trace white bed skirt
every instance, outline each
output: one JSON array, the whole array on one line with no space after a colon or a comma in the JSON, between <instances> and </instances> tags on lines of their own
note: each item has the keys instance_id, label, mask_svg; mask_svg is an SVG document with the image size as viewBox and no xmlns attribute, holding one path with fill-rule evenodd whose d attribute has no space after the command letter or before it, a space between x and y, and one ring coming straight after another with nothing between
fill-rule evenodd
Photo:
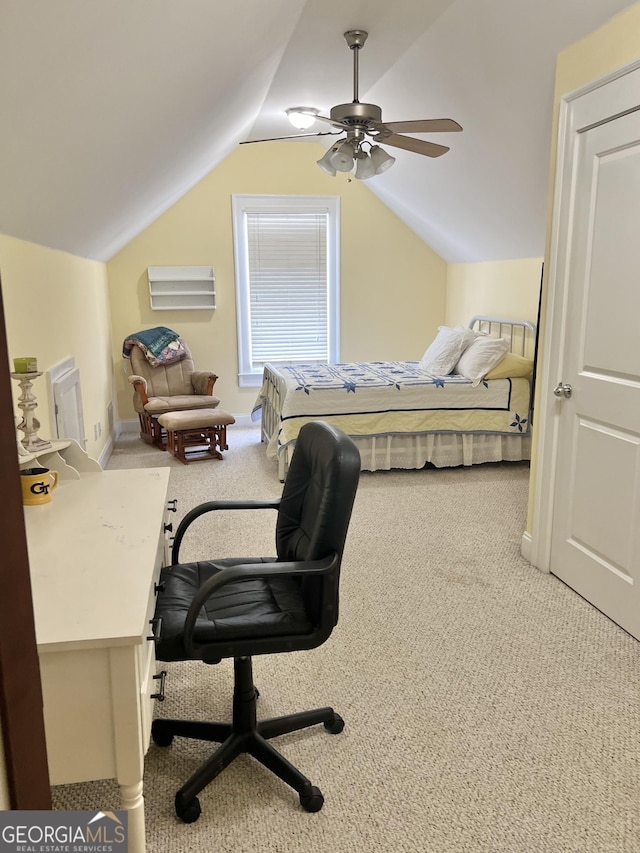
<instances>
[{"instance_id":1,"label":"white bed skirt","mask_svg":"<svg viewBox=\"0 0 640 853\"><path fill-rule=\"evenodd\" d=\"M362 470L371 471L397 469L420 469L428 462L437 467L467 466L489 462L530 460L531 436L523 435L445 434L408 435L397 434L369 437L352 437L360 452ZM296 443L292 442L287 446L278 450L279 479L284 479Z\"/></svg>"}]
</instances>

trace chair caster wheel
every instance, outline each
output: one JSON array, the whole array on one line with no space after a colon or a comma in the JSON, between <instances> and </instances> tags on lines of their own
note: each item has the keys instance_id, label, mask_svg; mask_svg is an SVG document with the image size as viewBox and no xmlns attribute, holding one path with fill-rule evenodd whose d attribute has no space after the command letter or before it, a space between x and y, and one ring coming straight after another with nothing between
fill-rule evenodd
<instances>
[{"instance_id":1,"label":"chair caster wheel","mask_svg":"<svg viewBox=\"0 0 640 853\"><path fill-rule=\"evenodd\" d=\"M311 786L306 794L300 794L300 803L305 810L310 813L317 812L323 807L324 802L324 798L320 790L315 786Z\"/></svg>"},{"instance_id":2,"label":"chair caster wheel","mask_svg":"<svg viewBox=\"0 0 640 853\"><path fill-rule=\"evenodd\" d=\"M157 745L163 747L168 747L172 742L174 738L172 733L164 731L163 730L161 725L157 725L155 724L161 721L155 721L152 725L151 733L153 742Z\"/></svg>"},{"instance_id":3,"label":"chair caster wheel","mask_svg":"<svg viewBox=\"0 0 640 853\"><path fill-rule=\"evenodd\" d=\"M342 732L345 724L344 721L338 713L334 713L334 718L332 721L324 723L324 726L327 731L332 734L338 734Z\"/></svg>"},{"instance_id":4,"label":"chair caster wheel","mask_svg":"<svg viewBox=\"0 0 640 853\"><path fill-rule=\"evenodd\" d=\"M175 810L178 817L185 823L193 823L198 820L201 814L201 809L199 801L196 797L184 803L182 796L178 793L175 799Z\"/></svg>"}]
</instances>

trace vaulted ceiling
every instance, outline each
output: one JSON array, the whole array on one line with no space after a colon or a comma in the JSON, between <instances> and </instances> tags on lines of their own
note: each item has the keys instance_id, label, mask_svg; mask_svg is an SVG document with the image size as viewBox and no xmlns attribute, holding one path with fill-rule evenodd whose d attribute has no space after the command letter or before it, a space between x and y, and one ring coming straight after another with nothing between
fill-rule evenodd
<instances>
[{"instance_id":1,"label":"vaulted ceiling","mask_svg":"<svg viewBox=\"0 0 640 853\"><path fill-rule=\"evenodd\" d=\"M181 0L0 0L0 232L91 258L105 261L244 141L292 133L283 110L296 105L314 106L326 115L332 106L352 99L352 56L342 36L347 29L366 29L370 36L360 55L360 100L380 104L386 121L450 117L462 123L464 132L429 137L452 148L438 160L394 148L397 161L389 171L368 181L369 188L447 261L470 261L542 256L545 237L555 61L557 53L632 4L631 0L375 0Z\"/></svg>"}]
</instances>

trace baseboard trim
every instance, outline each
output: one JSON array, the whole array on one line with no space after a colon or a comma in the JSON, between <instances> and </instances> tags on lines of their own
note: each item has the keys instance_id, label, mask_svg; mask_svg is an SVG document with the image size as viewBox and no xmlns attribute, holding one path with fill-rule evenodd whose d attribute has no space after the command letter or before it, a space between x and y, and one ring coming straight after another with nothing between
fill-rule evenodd
<instances>
[{"instance_id":1,"label":"baseboard trim","mask_svg":"<svg viewBox=\"0 0 640 853\"><path fill-rule=\"evenodd\" d=\"M253 421L250 414L234 414L235 424L228 428L233 429L233 426L240 427L251 427L260 425Z\"/></svg>"},{"instance_id":2,"label":"baseboard trim","mask_svg":"<svg viewBox=\"0 0 640 853\"><path fill-rule=\"evenodd\" d=\"M114 440L112 436L110 436L102 450L97 460L103 469L105 468L113 451L114 444Z\"/></svg>"},{"instance_id":3,"label":"baseboard trim","mask_svg":"<svg viewBox=\"0 0 640 853\"><path fill-rule=\"evenodd\" d=\"M549 568L536 564L535 560L540 556L535 552L533 536L529 532L525 531L522 536L521 543L521 554L533 567L546 574L550 573Z\"/></svg>"},{"instance_id":4,"label":"baseboard trim","mask_svg":"<svg viewBox=\"0 0 640 853\"><path fill-rule=\"evenodd\" d=\"M117 422L115 431L116 439L120 437L123 433L134 433L139 432L140 428L139 419L122 419Z\"/></svg>"},{"instance_id":5,"label":"baseboard trim","mask_svg":"<svg viewBox=\"0 0 640 853\"><path fill-rule=\"evenodd\" d=\"M520 549L522 557L531 563L533 541L531 535L528 531L525 531L522 536L521 541L521 549Z\"/></svg>"}]
</instances>

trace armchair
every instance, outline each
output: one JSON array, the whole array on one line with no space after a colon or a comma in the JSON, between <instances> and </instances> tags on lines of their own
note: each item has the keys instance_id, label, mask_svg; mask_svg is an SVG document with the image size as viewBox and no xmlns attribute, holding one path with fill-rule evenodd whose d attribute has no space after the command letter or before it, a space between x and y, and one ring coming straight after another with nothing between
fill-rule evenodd
<instances>
[{"instance_id":1,"label":"armchair","mask_svg":"<svg viewBox=\"0 0 640 853\"><path fill-rule=\"evenodd\" d=\"M198 409L212 409L219 405L220 399L211 395L218 376L214 373L195 370L191 353L183 341L187 356L181 360L154 367L150 365L141 349L133 347L130 354L130 359L132 374L127 377L134 390L134 407L139 416L141 430L140 436L144 441L164 449L166 439L164 430L157 420L159 415L171 412Z\"/></svg>"},{"instance_id":2,"label":"armchair","mask_svg":"<svg viewBox=\"0 0 640 853\"><path fill-rule=\"evenodd\" d=\"M155 614L156 658L166 661L198 660L215 665L225 658L234 658L234 691L232 723L220 723L156 718L152 726L152 738L159 746L169 746L175 736L218 742L220 746L175 795L175 811L187 824L198 819L201 811L197 795L241 753L249 753L297 792L301 806L310 813L322 809L323 793L268 742L273 737L321 723L330 734L340 734L345 722L330 706L257 722L257 692L253 683L252 656L312 649L326 642L337 622L339 580L342 555L360 472L360 455L351 438L325 422L310 422L301 429L280 500L270 501L211 501L191 509L178 526L173 547L173 566L163 569ZM186 530L199 516L213 511L255 509L277 509L276 536L277 557L229 558L178 564L179 550Z\"/></svg>"}]
</instances>

